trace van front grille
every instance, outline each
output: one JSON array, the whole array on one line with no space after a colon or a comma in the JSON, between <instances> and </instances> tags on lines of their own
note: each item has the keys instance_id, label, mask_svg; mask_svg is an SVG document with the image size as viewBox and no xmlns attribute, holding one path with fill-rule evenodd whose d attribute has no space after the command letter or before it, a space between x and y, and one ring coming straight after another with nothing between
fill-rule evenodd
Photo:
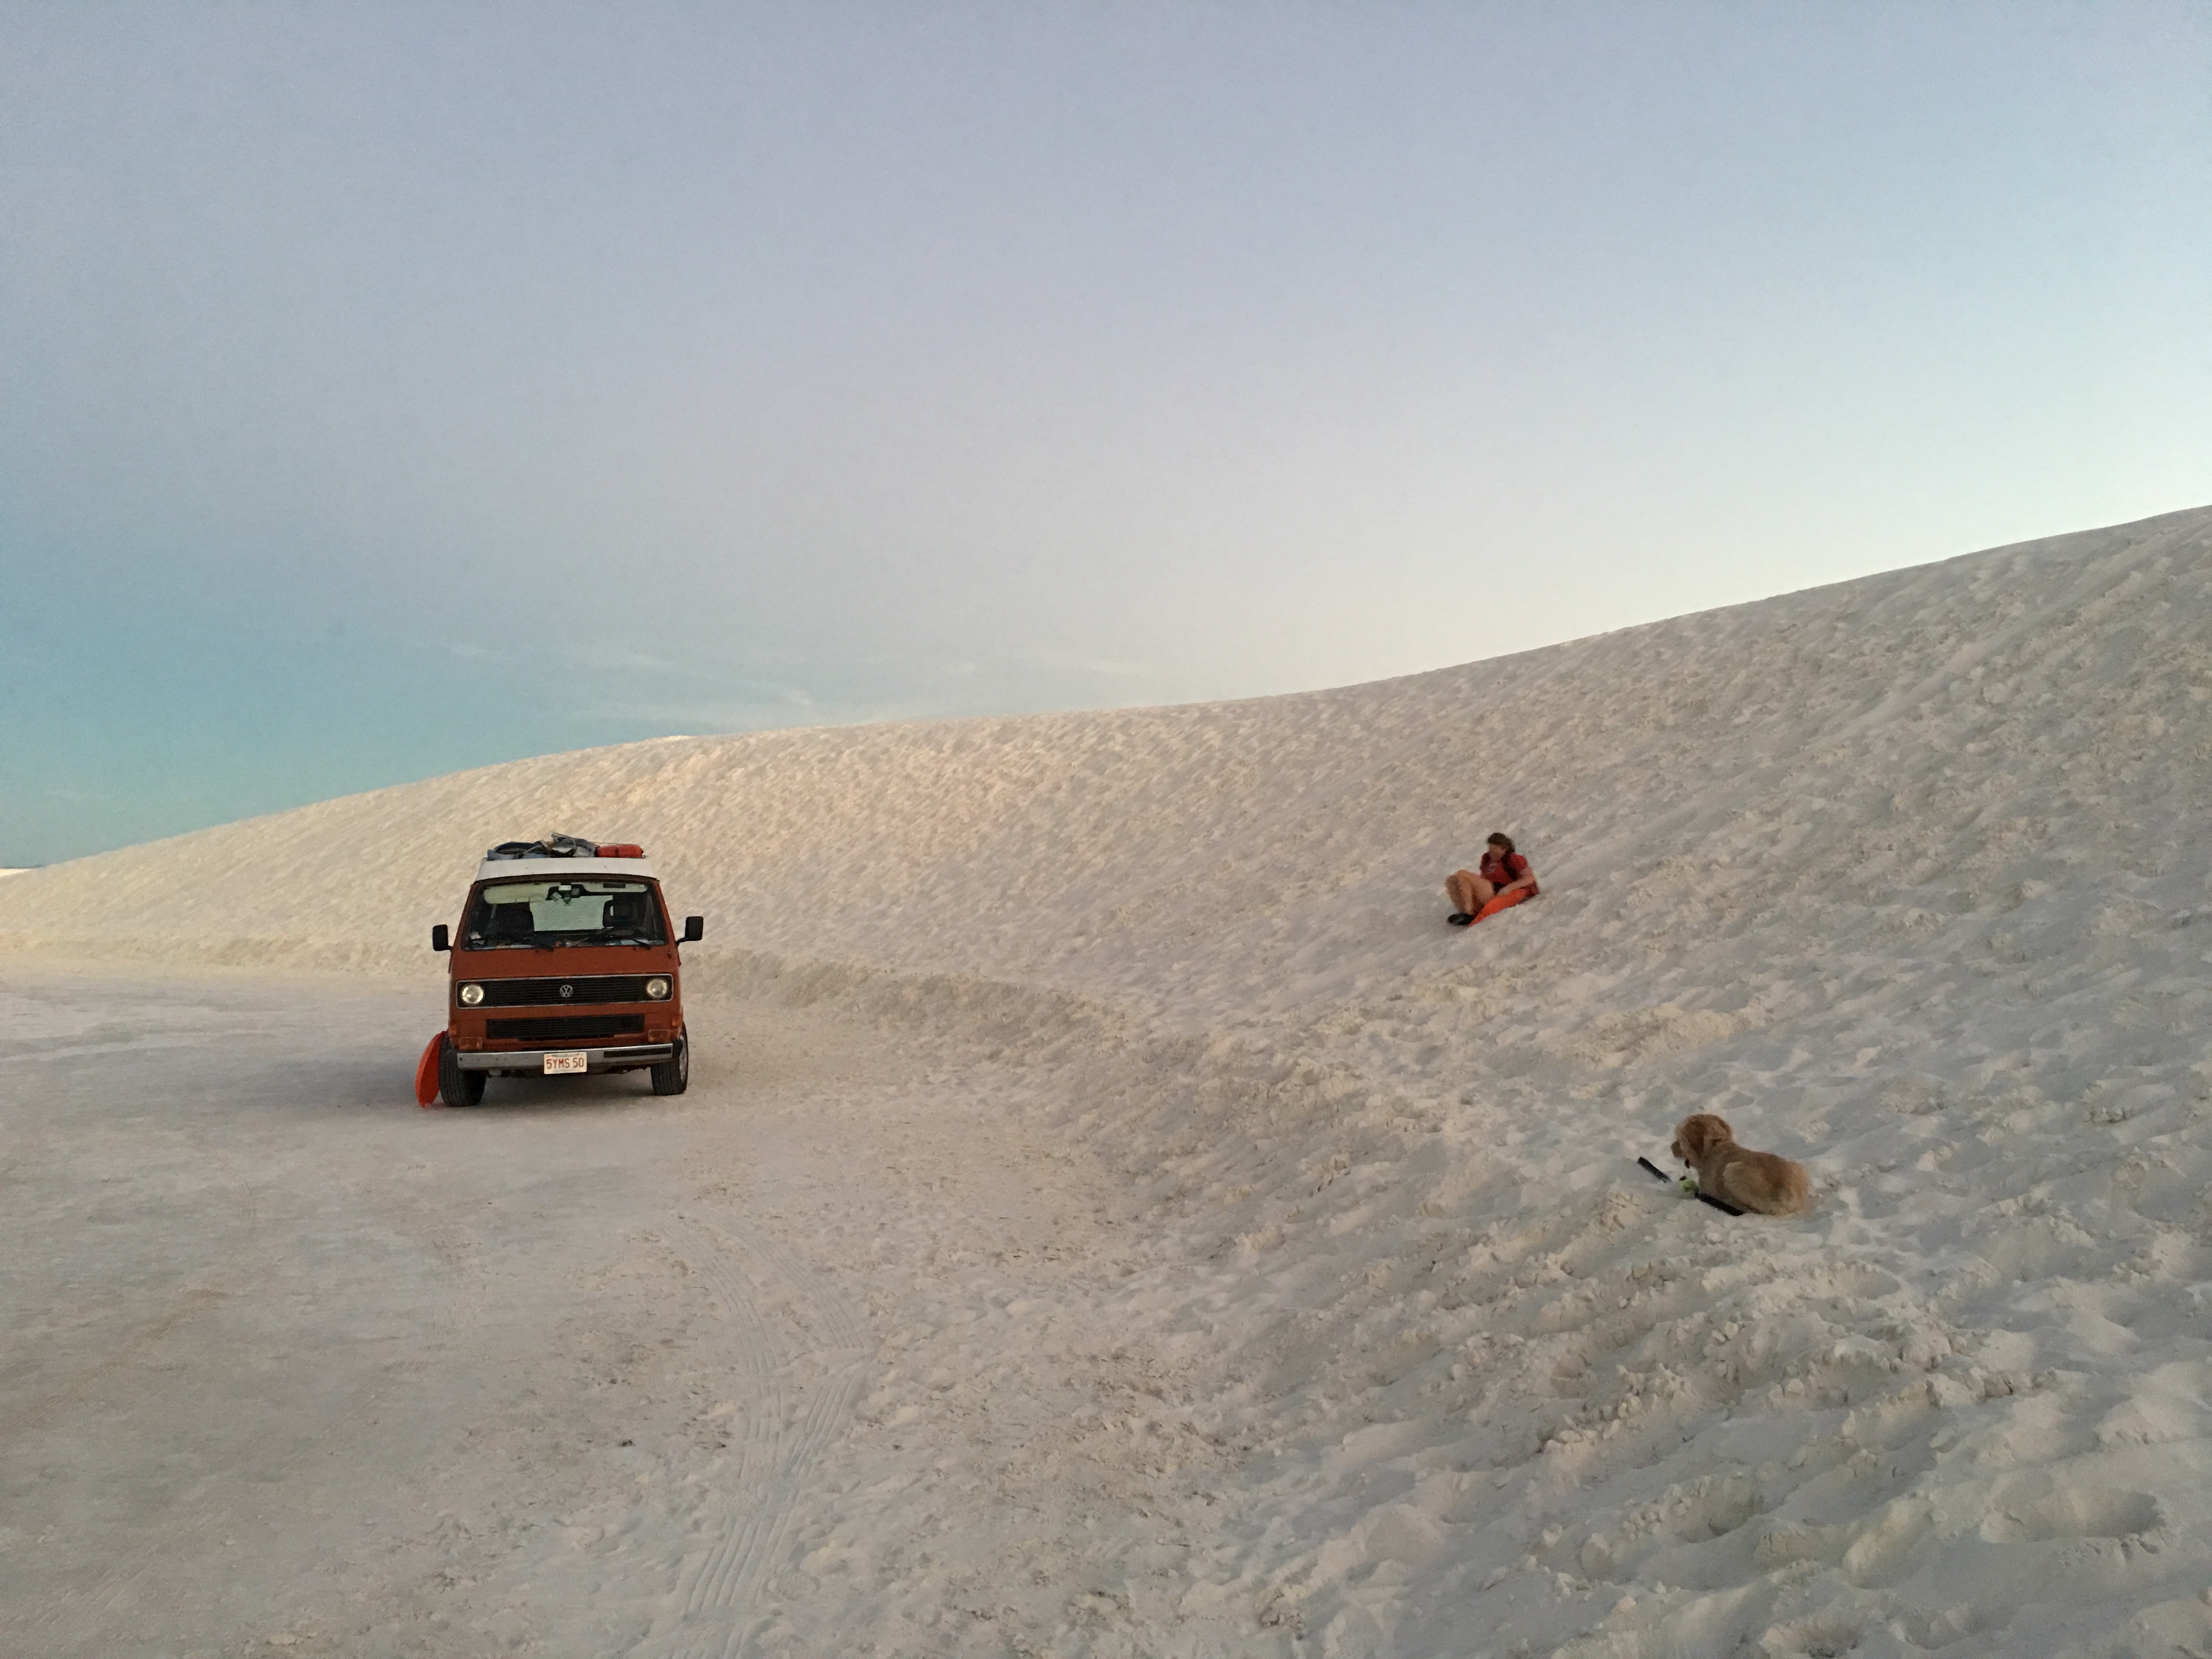
<instances>
[{"instance_id":1,"label":"van front grille","mask_svg":"<svg viewBox=\"0 0 2212 1659\"><path fill-rule=\"evenodd\" d=\"M488 979L474 981L483 986L485 1006L578 1006L646 1002L645 988L648 975L545 978Z\"/></svg>"}]
</instances>

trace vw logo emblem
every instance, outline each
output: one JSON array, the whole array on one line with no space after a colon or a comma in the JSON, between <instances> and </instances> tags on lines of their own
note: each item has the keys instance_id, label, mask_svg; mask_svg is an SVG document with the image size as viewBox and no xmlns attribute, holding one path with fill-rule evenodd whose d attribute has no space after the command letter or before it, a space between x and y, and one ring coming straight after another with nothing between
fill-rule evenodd
<instances>
[{"instance_id":1,"label":"vw logo emblem","mask_svg":"<svg viewBox=\"0 0 2212 1659\"><path fill-rule=\"evenodd\" d=\"M562 984L559 988L559 994L564 1000L570 999L573 995L573 986L568 984Z\"/></svg>"}]
</instances>

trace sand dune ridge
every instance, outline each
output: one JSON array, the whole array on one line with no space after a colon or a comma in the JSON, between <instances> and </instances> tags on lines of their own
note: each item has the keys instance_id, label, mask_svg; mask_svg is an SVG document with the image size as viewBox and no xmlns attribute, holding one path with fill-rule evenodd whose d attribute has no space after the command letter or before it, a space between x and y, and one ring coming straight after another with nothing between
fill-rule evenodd
<instances>
[{"instance_id":1,"label":"sand dune ridge","mask_svg":"<svg viewBox=\"0 0 2212 1659\"><path fill-rule=\"evenodd\" d=\"M487 842L552 825L646 842L680 906L713 918L698 985L755 1000L838 1002L895 1041L956 1028L987 1037L1038 1123L1106 1162L1145 1217L1146 1252L1099 1312L1176 1358L1152 1395L1066 1434L1073 1455L1138 1459L1181 1565L1085 1618L1037 1611L1059 1653L2144 1654L2212 1650L2212 509L2039 542L1385 684L1229 704L662 741L519 763L346 799L10 878L6 943L434 975L423 941ZM1808 1162L1820 1204L1802 1224L1729 1223L1635 1170L1692 1109L1726 1114L1746 1142ZM1546 896L1464 935L1442 927L1439 878L1496 826L1535 858ZM918 1492L827 1534L863 1559L891 1532L943 1521ZM1006 1540L1005 1582L1066 1572L1044 1544ZM861 1408L884 1419L936 1396L890 1373Z\"/></svg>"}]
</instances>

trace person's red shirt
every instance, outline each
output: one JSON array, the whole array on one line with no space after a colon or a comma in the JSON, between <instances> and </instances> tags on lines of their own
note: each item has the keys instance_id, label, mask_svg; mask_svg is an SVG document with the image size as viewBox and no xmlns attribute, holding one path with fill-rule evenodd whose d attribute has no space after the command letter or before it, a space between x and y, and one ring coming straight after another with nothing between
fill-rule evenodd
<instances>
[{"instance_id":1,"label":"person's red shirt","mask_svg":"<svg viewBox=\"0 0 2212 1659\"><path fill-rule=\"evenodd\" d=\"M1488 849L1481 860L1479 872L1482 878L1498 890L1530 874L1530 866L1528 858L1516 852L1502 857L1493 849ZM1535 896L1539 889L1532 878L1528 891L1531 896Z\"/></svg>"}]
</instances>

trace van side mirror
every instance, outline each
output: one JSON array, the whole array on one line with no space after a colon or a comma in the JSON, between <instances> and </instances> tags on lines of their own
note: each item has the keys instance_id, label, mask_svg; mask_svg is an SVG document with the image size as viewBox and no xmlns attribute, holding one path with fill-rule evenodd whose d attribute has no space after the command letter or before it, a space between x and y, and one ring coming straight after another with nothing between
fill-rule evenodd
<instances>
[{"instance_id":1,"label":"van side mirror","mask_svg":"<svg viewBox=\"0 0 2212 1659\"><path fill-rule=\"evenodd\" d=\"M684 927L683 942L698 942L703 939L704 918L699 915L686 916Z\"/></svg>"},{"instance_id":2,"label":"van side mirror","mask_svg":"<svg viewBox=\"0 0 2212 1659\"><path fill-rule=\"evenodd\" d=\"M451 949L449 927L445 924L436 924L431 931L431 946L434 952L447 952Z\"/></svg>"}]
</instances>

